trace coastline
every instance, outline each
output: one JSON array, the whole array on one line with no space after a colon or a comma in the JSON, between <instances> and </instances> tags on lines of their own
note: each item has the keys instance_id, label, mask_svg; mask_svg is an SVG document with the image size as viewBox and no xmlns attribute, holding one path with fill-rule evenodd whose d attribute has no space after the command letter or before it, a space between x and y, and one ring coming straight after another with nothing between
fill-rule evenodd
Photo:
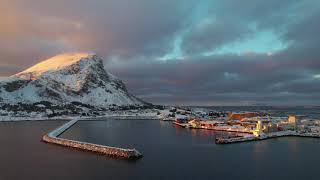
<instances>
[{"instance_id":1,"label":"coastline","mask_svg":"<svg viewBox=\"0 0 320 180\"><path fill-rule=\"evenodd\" d=\"M148 115L141 115L137 116L131 115L121 115L115 114L115 115L95 116L87 116L83 117L79 116L63 116L48 118L50 117L19 117L1 116L0 118L0 122L10 122L29 121L42 121L61 120L71 120L78 119L79 121L90 120L104 120L104 118L118 119L121 120L159 120L160 118L156 116Z\"/></svg>"},{"instance_id":2,"label":"coastline","mask_svg":"<svg viewBox=\"0 0 320 180\"><path fill-rule=\"evenodd\" d=\"M271 139L283 137L295 137L314 138L320 138L320 134L314 133L305 133L294 131L282 131L280 132L270 133L260 137L251 136L245 137L224 138L216 138L215 140L216 144L229 144L245 142L256 141L266 140Z\"/></svg>"}]
</instances>

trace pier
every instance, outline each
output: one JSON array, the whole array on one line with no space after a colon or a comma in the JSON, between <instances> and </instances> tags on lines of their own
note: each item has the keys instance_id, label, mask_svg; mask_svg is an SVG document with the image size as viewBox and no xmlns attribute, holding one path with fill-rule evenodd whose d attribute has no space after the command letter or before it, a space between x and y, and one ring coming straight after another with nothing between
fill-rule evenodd
<instances>
[{"instance_id":1,"label":"pier","mask_svg":"<svg viewBox=\"0 0 320 180\"><path fill-rule=\"evenodd\" d=\"M174 122L172 123L185 128L198 129L202 129L218 131L232 132L239 133L244 133L251 134L254 132L251 130L243 129L227 127L222 126L208 127L194 127L189 124L190 123L184 123Z\"/></svg>"},{"instance_id":2,"label":"pier","mask_svg":"<svg viewBox=\"0 0 320 180\"><path fill-rule=\"evenodd\" d=\"M217 143L215 144L229 144L242 142L255 141L264 140L273 138L286 137L290 136L299 137L319 138L320 138L320 134L318 133L306 133L294 131L279 131L281 132L277 132L265 134L259 137L253 136L236 137L228 138L216 138L215 142Z\"/></svg>"},{"instance_id":3,"label":"pier","mask_svg":"<svg viewBox=\"0 0 320 180\"><path fill-rule=\"evenodd\" d=\"M78 122L78 120L72 120L43 136L42 139L45 142L63 146L68 147L69 147L81 150L88 151L104 155L128 159L137 159L142 157L142 154L135 149L127 149L102 145L89 143L85 142L77 141L61 138L57 137L60 135L68 129Z\"/></svg>"}]
</instances>

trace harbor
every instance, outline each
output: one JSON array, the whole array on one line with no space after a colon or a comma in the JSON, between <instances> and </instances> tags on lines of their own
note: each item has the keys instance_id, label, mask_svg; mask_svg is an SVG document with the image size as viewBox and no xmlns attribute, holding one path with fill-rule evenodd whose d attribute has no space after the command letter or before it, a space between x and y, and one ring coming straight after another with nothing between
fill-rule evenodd
<instances>
[{"instance_id":1,"label":"harbor","mask_svg":"<svg viewBox=\"0 0 320 180\"><path fill-rule=\"evenodd\" d=\"M68 121L34 121L0 122L0 129L2 148L0 149L2 161L10 163L2 166L2 178L16 180L23 179L37 170L37 173L30 179L68 179L68 177L73 176L80 180L93 179L140 179L144 180L151 179L183 179L237 179L240 173L243 179L252 179L252 176L258 177L260 172L266 169L279 174L278 179L296 178L303 179L306 173L317 176L316 166L320 160L316 150L320 148L319 138L282 137L272 140L264 140L230 144L216 144L214 140L215 135L228 133L211 131L213 130L181 128L169 122L149 120L142 121L116 120L110 120L106 117L105 121L79 121L59 136L61 138L125 148L135 147L139 152L143 153L144 157L134 161L120 158L116 158L61 146L46 143L39 141L43 135L62 125ZM230 166L243 163L254 164L259 171L248 171L248 166L239 166L230 172ZM183 173L177 172L173 165L183 168ZM304 169L296 168L296 164L304 164ZM266 174L265 178L272 179L274 175ZM193 170L195 165L199 167L198 171ZM20 167L24 171L16 171ZM284 166L288 168L283 172Z\"/></svg>"},{"instance_id":2,"label":"harbor","mask_svg":"<svg viewBox=\"0 0 320 180\"><path fill-rule=\"evenodd\" d=\"M235 137L225 138L219 137L215 139L215 143L218 144L228 144L244 142L253 141L265 140L273 138L286 137L303 137L316 138L320 138L320 134L318 133L302 133L294 131L281 131L283 132L279 132L266 134L263 136L258 137L254 136L249 136Z\"/></svg>"},{"instance_id":3,"label":"harbor","mask_svg":"<svg viewBox=\"0 0 320 180\"><path fill-rule=\"evenodd\" d=\"M174 125L185 128L200 129L229 132L234 134L233 136L215 137L215 144L227 144L243 142L264 140L272 138L286 137L290 136L301 137L320 138L320 120L307 118L307 115L296 115L278 116L272 115L266 112L213 112L189 111L184 111L186 110L176 108L170 111L172 113L165 117L165 121L171 119Z\"/></svg>"}]
</instances>

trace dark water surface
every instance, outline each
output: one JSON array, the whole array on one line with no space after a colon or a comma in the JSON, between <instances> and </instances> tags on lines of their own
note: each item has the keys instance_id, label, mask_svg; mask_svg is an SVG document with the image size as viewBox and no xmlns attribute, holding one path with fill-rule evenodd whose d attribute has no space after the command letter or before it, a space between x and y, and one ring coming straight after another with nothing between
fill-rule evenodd
<instances>
[{"instance_id":1,"label":"dark water surface","mask_svg":"<svg viewBox=\"0 0 320 180\"><path fill-rule=\"evenodd\" d=\"M299 138L291 137L228 145L215 145L214 140L215 132L204 130L193 130L185 129L175 126L168 122L137 120L139 121L117 120L110 120L106 121L83 121L79 122L61 136L61 137L108 145L135 148L142 152L145 157L136 161L131 161L116 159L40 142L41 136L50 130L64 123L63 121L23 122L0 122L0 180L37 179L45 180L70 179L84 180L99 179L143 179L147 180L156 179L241 179L245 180L252 179L320 179L320 173L319 169L320 163L320 139Z\"/></svg>"}]
</instances>

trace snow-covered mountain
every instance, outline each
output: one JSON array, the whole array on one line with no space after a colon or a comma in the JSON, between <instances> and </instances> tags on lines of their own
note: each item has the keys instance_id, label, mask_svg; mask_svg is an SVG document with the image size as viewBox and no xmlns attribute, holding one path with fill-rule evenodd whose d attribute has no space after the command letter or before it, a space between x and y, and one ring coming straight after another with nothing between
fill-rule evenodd
<instances>
[{"instance_id":1,"label":"snow-covered mountain","mask_svg":"<svg viewBox=\"0 0 320 180\"><path fill-rule=\"evenodd\" d=\"M128 92L123 82L119 79L106 71L103 63L103 59L95 54L83 53L72 53L68 54L61 54L39 63L24 71L7 78L0 78L0 103L5 104L33 104L41 102L47 102L58 105L76 103L84 104L96 107L102 107L104 108L112 106L141 106L146 105L146 103L132 95Z\"/></svg>"}]
</instances>

